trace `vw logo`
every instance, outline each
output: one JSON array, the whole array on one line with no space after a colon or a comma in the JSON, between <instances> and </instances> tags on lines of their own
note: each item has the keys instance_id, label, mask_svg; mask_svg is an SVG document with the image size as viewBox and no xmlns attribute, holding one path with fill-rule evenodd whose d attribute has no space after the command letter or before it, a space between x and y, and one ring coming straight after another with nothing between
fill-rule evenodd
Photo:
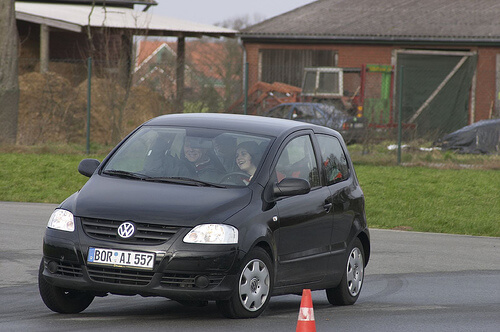
<instances>
[{"instance_id":1,"label":"vw logo","mask_svg":"<svg viewBox=\"0 0 500 332\"><path fill-rule=\"evenodd\" d=\"M126 239L129 238L134 235L135 231L135 227L133 223L129 222L123 222L118 228L118 235L122 238Z\"/></svg>"}]
</instances>

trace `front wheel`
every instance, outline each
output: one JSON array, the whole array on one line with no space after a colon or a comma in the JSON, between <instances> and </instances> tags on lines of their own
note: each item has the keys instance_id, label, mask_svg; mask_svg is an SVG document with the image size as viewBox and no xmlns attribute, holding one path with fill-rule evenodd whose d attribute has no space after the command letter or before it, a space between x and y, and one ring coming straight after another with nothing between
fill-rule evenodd
<instances>
[{"instance_id":1,"label":"front wheel","mask_svg":"<svg viewBox=\"0 0 500 332\"><path fill-rule=\"evenodd\" d=\"M326 290L327 297L330 304L335 305L353 305L357 300L361 290L364 279L364 266L363 247L359 239L357 237L350 248L349 254L346 261L346 266L340 283L338 286Z\"/></svg>"},{"instance_id":2,"label":"front wheel","mask_svg":"<svg viewBox=\"0 0 500 332\"><path fill-rule=\"evenodd\" d=\"M39 270L38 281L40 295L43 301L48 308L55 312L69 314L73 314L78 313L86 309L92 302L95 296L87 292L68 289L65 289L52 285L46 281L43 275L44 263L43 259L42 259Z\"/></svg>"},{"instance_id":3,"label":"front wheel","mask_svg":"<svg viewBox=\"0 0 500 332\"><path fill-rule=\"evenodd\" d=\"M272 289L272 263L270 258L266 251L261 248L255 248L246 256L248 257L244 262L238 276L238 281L237 288L229 300L217 301L217 305L222 314L229 318L254 318L259 316L265 309L269 302Z\"/></svg>"}]
</instances>

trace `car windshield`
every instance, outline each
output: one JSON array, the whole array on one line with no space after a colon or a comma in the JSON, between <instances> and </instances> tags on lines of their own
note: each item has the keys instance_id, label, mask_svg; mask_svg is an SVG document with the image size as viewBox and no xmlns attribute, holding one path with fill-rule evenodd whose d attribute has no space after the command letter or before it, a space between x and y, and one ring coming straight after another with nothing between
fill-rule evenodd
<instances>
[{"instance_id":1,"label":"car windshield","mask_svg":"<svg viewBox=\"0 0 500 332\"><path fill-rule=\"evenodd\" d=\"M229 186L245 186L250 183L254 175L258 172L263 156L271 141L269 137L253 135L246 133L232 132L203 128L191 128L148 126L144 126L127 139L111 157L101 172L105 175L123 177L144 181L165 182L188 185L224 187Z\"/></svg>"}]
</instances>

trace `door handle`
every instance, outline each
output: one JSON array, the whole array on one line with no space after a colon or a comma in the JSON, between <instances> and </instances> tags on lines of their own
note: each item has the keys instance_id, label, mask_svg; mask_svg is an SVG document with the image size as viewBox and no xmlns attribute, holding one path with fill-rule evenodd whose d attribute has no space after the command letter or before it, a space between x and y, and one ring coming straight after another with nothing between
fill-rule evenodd
<instances>
[{"instance_id":1,"label":"door handle","mask_svg":"<svg viewBox=\"0 0 500 332\"><path fill-rule=\"evenodd\" d=\"M329 213L331 211L333 204L328 202L325 202L324 206L323 206L326 212Z\"/></svg>"}]
</instances>

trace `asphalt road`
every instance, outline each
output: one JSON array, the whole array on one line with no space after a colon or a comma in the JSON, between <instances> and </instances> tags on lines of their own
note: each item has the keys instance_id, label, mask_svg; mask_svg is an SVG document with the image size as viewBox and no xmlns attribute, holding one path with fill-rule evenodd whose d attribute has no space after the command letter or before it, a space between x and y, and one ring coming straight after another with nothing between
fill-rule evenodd
<instances>
[{"instance_id":1,"label":"asphalt road","mask_svg":"<svg viewBox=\"0 0 500 332\"><path fill-rule=\"evenodd\" d=\"M334 307L328 304L324 291L312 292L316 327L318 331L401 331L500 331L500 238L492 238L381 230L371 230L372 240L372 255L366 271L365 283L358 302L352 307ZM55 205L41 204L0 202L0 331L135 331L139 330L196 331L293 331L296 326L300 297L293 295L275 297L271 299L270 305L260 318L249 320L230 320L221 317L213 303L203 308L186 307L168 299L112 296L97 298L87 310L77 315L62 315L53 313L45 307L39 296L37 286L37 270L40 259L43 233L48 219Z\"/></svg>"}]
</instances>

